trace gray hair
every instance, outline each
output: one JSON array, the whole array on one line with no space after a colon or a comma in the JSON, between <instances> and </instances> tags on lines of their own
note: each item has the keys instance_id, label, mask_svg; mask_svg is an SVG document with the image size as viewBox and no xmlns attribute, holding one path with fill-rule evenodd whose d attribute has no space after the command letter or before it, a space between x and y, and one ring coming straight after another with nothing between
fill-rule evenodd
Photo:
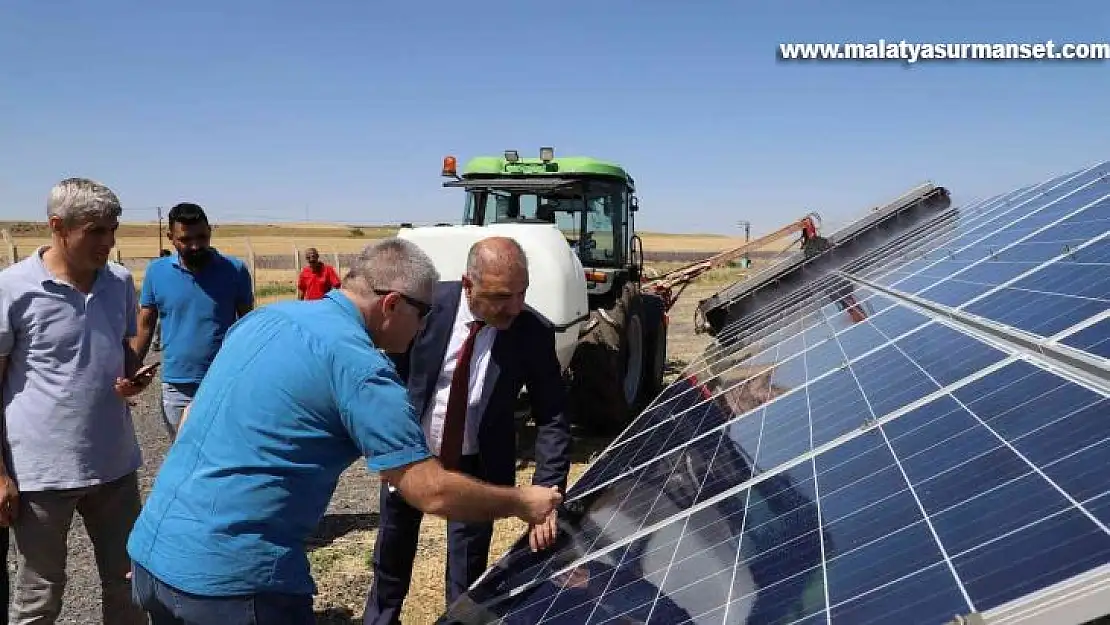
<instances>
[{"instance_id":1,"label":"gray hair","mask_svg":"<svg viewBox=\"0 0 1110 625\"><path fill-rule=\"evenodd\" d=\"M504 266L510 269L517 268L527 272L528 268L527 256L522 246L514 238L499 236L480 240L471 246L467 257L466 274L470 279L476 282L481 282L484 271L489 268L491 264L495 266ZM497 242L506 245L514 251L506 254L505 250L495 248Z\"/></svg>"},{"instance_id":2,"label":"gray hair","mask_svg":"<svg viewBox=\"0 0 1110 625\"><path fill-rule=\"evenodd\" d=\"M47 204L47 218L58 216L68 225L108 219L118 219L122 212L120 200L110 188L96 181L84 178L69 178L59 182L51 189Z\"/></svg>"},{"instance_id":3,"label":"gray hair","mask_svg":"<svg viewBox=\"0 0 1110 625\"><path fill-rule=\"evenodd\" d=\"M436 284L440 278L432 260L425 252L412 242L396 237L392 237L380 240L367 246L361 251L343 280L343 286L368 295L375 289L395 290L411 296L433 292Z\"/></svg>"}]
</instances>

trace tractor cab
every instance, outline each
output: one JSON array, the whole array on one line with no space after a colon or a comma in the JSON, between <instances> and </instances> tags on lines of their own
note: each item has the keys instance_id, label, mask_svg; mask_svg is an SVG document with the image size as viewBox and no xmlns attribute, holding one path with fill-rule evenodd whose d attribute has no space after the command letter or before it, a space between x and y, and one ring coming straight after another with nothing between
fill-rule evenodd
<instances>
[{"instance_id":1,"label":"tractor cab","mask_svg":"<svg viewBox=\"0 0 1110 625\"><path fill-rule=\"evenodd\" d=\"M466 191L463 225L483 226L502 223L547 224L558 229L580 260L586 273L588 295L594 296L608 293L614 286L627 280L638 280L642 270L642 246L635 234L633 213L638 209L633 179L619 166L585 157L568 157L555 159L552 148L542 148L540 158L522 159L516 151L506 151L503 157L478 157L471 160L462 175L458 175L454 156L444 158L443 175L454 179L444 183L444 187L461 187Z\"/></svg>"},{"instance_id":2,"label":"tractor cab","mask_svg":"<svg viewBox=\"0 0 1110 625\"><path fill-rule=\"evenodd\" d=\"M477 241L492 235L511 236L525 249L530 266L526 304L554 329L556 353L568 384L567 411L577 423L609 433L619 432L663 388L667 333L666 302L655 293L645 293L639 279L643 272L643 245L635 233L634 215L638 208L634 181L620 165L586 157L555 157L553 148L540 148L539 158L523 158L513 149L500 156L480 156L469 160L461 171L452 155L443 159L444 187L462 188L465 197L462 224L399 228L398 235L422 247L446 281L464 274L468 249Z\"/></svg>"}]
</instances>

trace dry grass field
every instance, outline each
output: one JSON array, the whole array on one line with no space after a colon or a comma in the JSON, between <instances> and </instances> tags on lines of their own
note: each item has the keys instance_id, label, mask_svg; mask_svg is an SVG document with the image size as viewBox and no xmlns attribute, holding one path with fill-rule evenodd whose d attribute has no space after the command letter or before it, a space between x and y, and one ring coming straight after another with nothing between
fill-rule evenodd
<instances>
[{"instance_id":1,"label":"dry grass field","mask_svg":"<svg viewBox=\"0 0 1110 625\"><path fill-rule=\"evenodd\" d=\"M256 255L292 254L295 245L301 251L308 247L315 247L323 253L344 253L357 252L371 240L392 235L397 231L395 227L344 226L337 224L227 224L213 226L213 244L226 253L237 256L246 256L250 247ZM117 233L117 250L123 258L149 258L158 256L159 244L168 245L164 235L160 236L157 223L122 223ZM49 242L49 232L43 223L0 222L0 229L7 229L17 244L20 256L24 256L38 246Z\"/></svg>"},{"instance_id":2,"label":"dry grass field","mask_svg":"<svg viewBox=\"0 0 1110 625\"><path fill-rule=\"evenodd\" d=\"M257 255L293 254L294 249L302 251L308 247L315 247L323 254L356 252L374 239L393 235L398 228L379 226L347 226L339 224L289 224L226 224L214 226L213 244L225 253L238 256L246 256L249 248ZM645 232L641 234L646 252L693 251L710 253L727 249L743 244L743 238L708 234L670 234ZM117 250L123 258L151 258L157 256L160 243L165 244L165 236L159 236L157 223L123 223L117 233ZM17 246L19 255L23 257L37 247L49 242L49 232L43 223L11 222L0 221L0 230L7 230ZM776 251L782 246L769 246Z\"/></svg>"},{"instance_id":3,"label":"dry grass field","mask_svg":"<svg viewBox=\"0 0 1110 625\"><path fill-rule=\"evenodd\" d=\"M278 224L226 224L214 226L213 245L225 253L245 259L253 252L258 261L253 274L258 304L264 304L294 295L297 272L292 269L294 256L300 255L309 247L317 248L326 262L337 264L342 275L342 255L355 253L374 240L396 234L397 227L301 223ZM117 233L117 244L112 256L126 263L132 271L136 284L141 284L146 261L157 256L160 244L169 246L164 237L160 238L157 223L122 223ZM674 234L646 232L641 234L646 254L674 252L698 253L707 256L744 244L743 238L706 234ZM6 231L15 246L17 257L24 258L39 246L49 243L49 234L44 223L0 222L0 231ZM731 269L715 270L702 278L699 283L730 281ZM647 263L661 273L682 266L680 261ZM788 238L754 252L778 253L793 240ZM0 268L8 261L8 250L0 246ZM274 261L281 261L278 268L271 266Z\"/></svg>"}]
</instances>

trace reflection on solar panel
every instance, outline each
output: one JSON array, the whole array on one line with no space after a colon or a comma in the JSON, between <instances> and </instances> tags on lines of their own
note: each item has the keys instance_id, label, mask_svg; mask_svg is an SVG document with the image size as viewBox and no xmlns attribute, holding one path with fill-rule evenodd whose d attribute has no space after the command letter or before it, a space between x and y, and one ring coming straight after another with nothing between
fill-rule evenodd
<instances>
[{"instance_id":1,"label":"reflection on solar panel","mask_svg":"<svg viewBox=\"0 0 1110 625\"><path fill-rule=\"evenodd\" d=\"M991 623L1039 613L1044 623L1076 623L1110 612L1106 595L1090 595L1110 577L1110 199L1110 164L1105 163L978 203L945 211L921 227L813 277L803 287L729 324L716 335L717 342L622 433L568 492L558 545L537 555L521 540L444 616L445 623L737 623L946 623L961 615Z\"/></svg>"}]
</instances>

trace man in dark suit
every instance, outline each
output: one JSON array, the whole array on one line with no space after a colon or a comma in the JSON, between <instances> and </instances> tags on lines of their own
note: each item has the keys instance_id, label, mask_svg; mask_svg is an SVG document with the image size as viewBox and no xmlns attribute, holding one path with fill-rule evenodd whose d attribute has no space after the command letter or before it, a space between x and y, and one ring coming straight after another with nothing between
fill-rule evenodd
<instances>
[{"instance_id":1,"label":"man in dark suit","mask_svg":"<svg viewBox=\"0 0 1110 625\"><path fill-rule=\"evenodd\" d=\"M425 325L406 354L397 359L398 373L408 386L410 400L420 417L430 448L447 468L459 470L494 484L514 486L517 448L514 410L521 388L527 386L537 430L533 485L557 486L565 492L569 466L570 424L564 412L565 390L555 350L555 333L549 322L523 304L529 280L526 254L516 241L501 236L481 240L471 248L462 282L441 282ZM380 521L373 562L374 576L363 621L368 625L398 624L404 599L409 589L422 515L383 483L380 494ZM446 582L446 599L448 606L467 589L486 568L494 524L449 522ZM555 542L556 522L554 512L545 522L529 528L532 549L543 550Z\"/></svg>"}]
</instances>

